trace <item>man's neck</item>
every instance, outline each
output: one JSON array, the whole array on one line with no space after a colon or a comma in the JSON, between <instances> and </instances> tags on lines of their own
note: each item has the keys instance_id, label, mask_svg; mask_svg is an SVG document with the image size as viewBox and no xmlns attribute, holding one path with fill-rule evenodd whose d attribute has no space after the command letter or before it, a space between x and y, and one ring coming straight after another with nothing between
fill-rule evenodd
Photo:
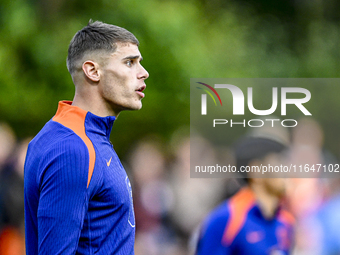
<instances>
[{"instance_id":1,"label":"man's neck","mask_svg":"<svg viewBox=\"0 0 340 255\"><path fill-rule=\"evenodd\" d=\"M250 186L252 191L253 191L258 205L263 216L267 219L272 219L274 216L279 206L280 201L279 197L266 191L264 187L260 185L254 184Z\"/></svg>"},{"instance_id":2,"label":"man's neck","mask_svg":"<svg viewBox=\"0 0 340 255\"><path fill-rule=\"evenodd\" d=\"M72 105L76 106L86 111L88 111L96 115L101 117L112 116L118 117L119 113L115 113L107 104L106 102L103 102L102 98L96 96L96 93L90 93L86 94L80 93L76 90Z\"/></svg>"}]
</instances>

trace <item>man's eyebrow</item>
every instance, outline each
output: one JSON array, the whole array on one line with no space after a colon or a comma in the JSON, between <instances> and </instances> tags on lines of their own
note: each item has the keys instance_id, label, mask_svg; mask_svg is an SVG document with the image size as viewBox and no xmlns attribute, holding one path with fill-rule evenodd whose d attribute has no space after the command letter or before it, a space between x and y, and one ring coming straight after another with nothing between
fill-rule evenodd
<instances>
[{"instance_id":1,"label":"man's eyebrow","mask_svg":"<svg viewBox=\"0 0 340 255\"><path fill-rule=\"evenodd\" d=\"M127 60L127 59L131 60L140 58L140 61L144 60L142 59L144 58L139 55L130 55L132 56L128 56L124 58L123 59L123 60Z\"/></svg>"}]
</instances>

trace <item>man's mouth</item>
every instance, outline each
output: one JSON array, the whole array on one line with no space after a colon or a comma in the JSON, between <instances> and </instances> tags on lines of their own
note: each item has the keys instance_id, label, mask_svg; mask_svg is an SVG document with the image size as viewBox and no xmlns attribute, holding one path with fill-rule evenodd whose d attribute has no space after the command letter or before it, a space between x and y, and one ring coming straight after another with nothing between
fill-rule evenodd
<instances>
[{"instance_id":1,"label":"man's mouth","mask_svg":"<svg viewBox=\"0 0 340 255\"><path fill-rule=\"evenodd\" d=\"M145 84L143 85L138 89L136 90L137 94L139 94L143 99L145 96L146 95L142 92L145 90L146 86Z\"/></svg>"}]
</instances>

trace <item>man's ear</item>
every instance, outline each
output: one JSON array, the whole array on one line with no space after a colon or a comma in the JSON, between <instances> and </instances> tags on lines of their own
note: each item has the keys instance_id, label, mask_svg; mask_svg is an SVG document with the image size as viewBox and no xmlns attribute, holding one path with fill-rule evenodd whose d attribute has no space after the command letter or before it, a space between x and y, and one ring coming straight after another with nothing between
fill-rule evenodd
<instances>
[{"instance_id":1,"label":"man's ear","mask_svg":"<svg viewBox=\"0 0 340 255\"><path fill-rule=\"evenodd\" d=\"M99 65L95 62L88 60L83 63L82 68L84 73L87 78L94 82L99 82L100 78Z\"/></svg>"}]
</instances>

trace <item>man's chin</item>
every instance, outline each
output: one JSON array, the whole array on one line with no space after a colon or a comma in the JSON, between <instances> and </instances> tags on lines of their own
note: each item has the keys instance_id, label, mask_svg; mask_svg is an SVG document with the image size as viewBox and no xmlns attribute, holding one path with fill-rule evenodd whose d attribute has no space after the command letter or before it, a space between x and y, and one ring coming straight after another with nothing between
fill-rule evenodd
<instances>
[{"instance_id":1,"label":"man's chin","mask_svg":"<svg viewBox=\"0 0 340 255\"><path fill-rule=\"evenodd\" d=\"M140 110L142 107L142 103L143 102L139 101L139 104L135 106L136 107L132 110Z\"/></svg>"},{"instance_id":2,"label":"man's chin","mask_svg":"<svg viewBox=\"0 0 340 255\"><path fill-rule=\"evenodd\" d=\"M135 104L137 105L132 105L128 107L124 107L126 108L123 110L133 111L140 110L142 108L142 104L141 101L139 105Z\"/></svg>"}]
</instances>

